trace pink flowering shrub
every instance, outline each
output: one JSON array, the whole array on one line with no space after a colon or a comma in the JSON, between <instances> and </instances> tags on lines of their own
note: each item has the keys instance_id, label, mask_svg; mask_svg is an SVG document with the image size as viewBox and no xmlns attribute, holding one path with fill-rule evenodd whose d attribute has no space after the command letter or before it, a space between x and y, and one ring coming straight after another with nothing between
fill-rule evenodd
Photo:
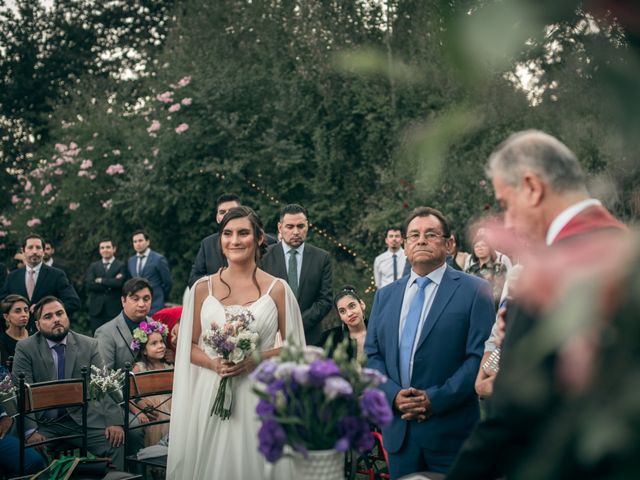
<instances>
[{"instance_id":1,"label":"pink flowering shrub","mask_svg":"<svg viewBox=\"0 0 640 480\"><path fill-rule=\"evenodd\" d=\"M124 171L124 167L121 164L117 163L118 164L113 164L109 166L106 170L107 175L123 174L125 170Z\"/></svg>"}]
</instances>

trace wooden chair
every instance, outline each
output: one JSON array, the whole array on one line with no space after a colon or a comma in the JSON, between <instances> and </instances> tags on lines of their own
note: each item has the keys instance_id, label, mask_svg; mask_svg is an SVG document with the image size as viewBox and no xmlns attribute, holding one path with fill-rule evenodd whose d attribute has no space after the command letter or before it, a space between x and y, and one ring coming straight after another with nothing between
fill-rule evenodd
<instances>
[{"instance_id":1,"label":"wooden chair","mask_svg":"<svg viewBox=\"0 0 640 480\"><path fill-rule=\"evenodd\" d=\"M25 436L28 418L37 423L43 423L35 417L38 413L53 409L80 408L82 413L82 420L79 433L70 432L69 434L48 438L43 441L27 445L33 447L45 444L53 444L57 447L72 440L81 439L81 455L86 457L87 453L88 434L87 417L88 400L87 396L88 374L86 367L82 367L82 378L59 380L29 384L25 383L25 374L18 375L18 420L17 425L20 444L20 464L21 474L24 475L25 450L27 446Z\"/></svg>"},{"instance_id":2,"label":"wooden chair","mask_svg":"<svg viewBox=\"0 0 640 480\"><path fill-rule=\"evenodd\" d=\"M137 422L133 425L133 420L137 418L141 412L130 415L129 405L137 408L137 402L144 398L159 395L172 395L174 373L173 369L154 370L150 371L135 373L131 370L131 366L128 362L125 366L126 377L123 394L124 400L123 404L124 412L125 452L130 441L130 431L154 425L169 423L170 409L168 400L146 411L165 414L165 418L142 424ZM125 458L128 466L137 464L144 465L146 474L146 466L164 469L166 468L167 456L142 459L138 459L136 455L130 455Z\"/></svg>"}]
</instances>

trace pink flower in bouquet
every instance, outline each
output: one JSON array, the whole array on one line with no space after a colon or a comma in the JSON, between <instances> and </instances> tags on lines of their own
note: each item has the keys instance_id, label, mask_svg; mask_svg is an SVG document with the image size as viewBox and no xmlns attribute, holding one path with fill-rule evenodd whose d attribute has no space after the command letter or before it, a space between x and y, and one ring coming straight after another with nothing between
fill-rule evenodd
<instances>
[{"instance_id":1,"label":"pink flower in bouquet","mask_svg":"<svg viewBox=\"0 0 640 480\"><path fill-rule=\"evenodd\" d=\"M122 165L118 163L119 164L113 164L109 166L106 170L107 175L123 174L125 170L123 166Z\"/></svg>"},{"instance_id":2,"label":"pink flower in bouquet","mask_svg":"<svg viewBox=\"0 0 640 480\"><path fill-rule=\"evenodd\" d=\"M178 134L180 134L187 130L189 127L189 125L185 123L183 123L176 127L175 132Z\"/></svg>"},{"instance_id":3,"label":"pink flower in bouquet","mask_svg":"<svg viewBox=\"0 0 640 480\"><path fill-rule=\"evenodd\" d=\"M181 107L181 104L179 103L175 103L169 107L168 111L172 113L179 111Z\"/></svg>"}]
</instances>

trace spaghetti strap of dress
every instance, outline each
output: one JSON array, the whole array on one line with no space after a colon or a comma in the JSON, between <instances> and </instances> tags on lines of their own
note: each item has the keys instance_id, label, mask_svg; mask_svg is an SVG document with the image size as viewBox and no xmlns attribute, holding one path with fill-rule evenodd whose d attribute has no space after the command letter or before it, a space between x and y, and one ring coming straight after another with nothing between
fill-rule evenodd
<instances>
[{"instance_id":1,"label":"spaghetti strap of dress","mask_svg":"<svg viewBox=\"0 0 640 480\"><path fill-rule=\"evenodd\" d=\"M208 290L208 292L209 296L213 296L212 287L212 285L213 275L210 275L207 280Z\"/></svg>"},{"instance_id":2,"label":"spaghetti strap of dress","mask_svg":"<svg viewBox=\"0 0 640 480\"><path fill-rule=\"evenodd\" d=\"M277 278L275 278L270 285L266 293L266 295L269 295L271 291L275 285L276 283L279 279Z\"/></svg>"}]
</instances>

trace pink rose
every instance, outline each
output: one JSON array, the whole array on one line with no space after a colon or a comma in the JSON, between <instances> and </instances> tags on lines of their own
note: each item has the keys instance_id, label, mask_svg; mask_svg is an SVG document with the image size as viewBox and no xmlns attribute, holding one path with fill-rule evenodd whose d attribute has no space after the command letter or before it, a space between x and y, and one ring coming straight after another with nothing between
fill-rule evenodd
<instances>
[{"instance_id":1,"label":"pink rose","mask_svg":"<svg viewBox=\"0 0 640 480\"><path fill-rule=\"evenodd\" d=\"M151 124L147 129L148 134L149 133L152 133L160 129L161 124L160 123L158 120L153 120Z\"/></svg>"},{"instance_id":2,"label":"pink rose","mask_svg":"<svg viewBox=\"0 0 640 480\"><path fill-rule=\"evenodd\" d=\"M114 165L110 165L106 170L107 175L123 174L124 172L124 167L120 164L112 164Z\"/></svg>"},{"instance_id":3,"label":"pink rose","mask_svg":"<svg viewBox=\"0 0 640 480\"><path fill-rule=\"evenodd\" d=\"M50 193L53 189L53 187L51 183L48 183L43 189L41 193L41 196L45 196Z\"/></svg>"},{"instance_id":4,"label":"pink rose","mask_svg":"<svg viewBox=\"0 0 640 480\"><path fill-rule=\"evenodd\" d=\"M41 224L41 220L37 218L33 217L35 218L32 218L26 222L26 225L31 228L33 227Z\"/></svg>"},{"instance_id":5,"label":"pink rose","mask_svg":"<svg viewBox=\"0 0 640 480\"><path fill-rule=\"evenodd\" d=\"M173 100L173 92L171 91L167 91L163 93L156 96L157 100L163 103L171 103Z\"/></svg>"},{"instance_id":6,"label":"pink rose","mask_svg":"<svg viewBox=\"0 0 640 480\"><path fill-rule=\"evenodd\" d=\"M181 102L183 106L188 106L192 104L192 99L187 97L188 98L183 98Z\"/></svg>"},{"instance_id":7,"label":"pink rose","mask_svg":"<svg viewBox=\"0 0 640 480\"><path fill-rule=\"evenodd\" d=\"M70 202L68 208L73 211L78 209L80 207L80 203L76 202Z\"/></svg>"},{"instance_id":8,"label":"pink rose","mask_svg":"<svg viewBox=\"0 0 640 480\"><path fill-rule=\"evenodd\" d=\"M178 84L180 87L184 87L188 85L190 82L192 78L191 76L184 76L178 83Z\"/></svg>"},{"instance_id":9,"label":"pink rose","mask_svg":"<svg viewBox=\"0 0 640 480\"><path fill-rule=\"evenodd\" d=\"M86 160L83 160L79 168L83 170L91 168L93 165L92 160L88 159L84 159Z\"/></svg>"},{"instance_id":10,"label":"pink rose","mask_svg":"<svg viewBox=\"0 0 640 480\"><path fill-rule=\"evenodd\" d=\"M176 127L175 132L178 134L180 134L187 130L189 128L188 124L184 123L183 123Z\"/></svg>"},{"instance_id":11,"label":"pink rose","mask_svg":"<svg viewBox=\"0 0 640 480\"><path fill-rule=\"evenodd\" d=\"M176 104L171 105L168 110L168 111L172 113L175 112L179 111L181 107L180 103L176 103Z\"/></svg>"}]
</instances>

